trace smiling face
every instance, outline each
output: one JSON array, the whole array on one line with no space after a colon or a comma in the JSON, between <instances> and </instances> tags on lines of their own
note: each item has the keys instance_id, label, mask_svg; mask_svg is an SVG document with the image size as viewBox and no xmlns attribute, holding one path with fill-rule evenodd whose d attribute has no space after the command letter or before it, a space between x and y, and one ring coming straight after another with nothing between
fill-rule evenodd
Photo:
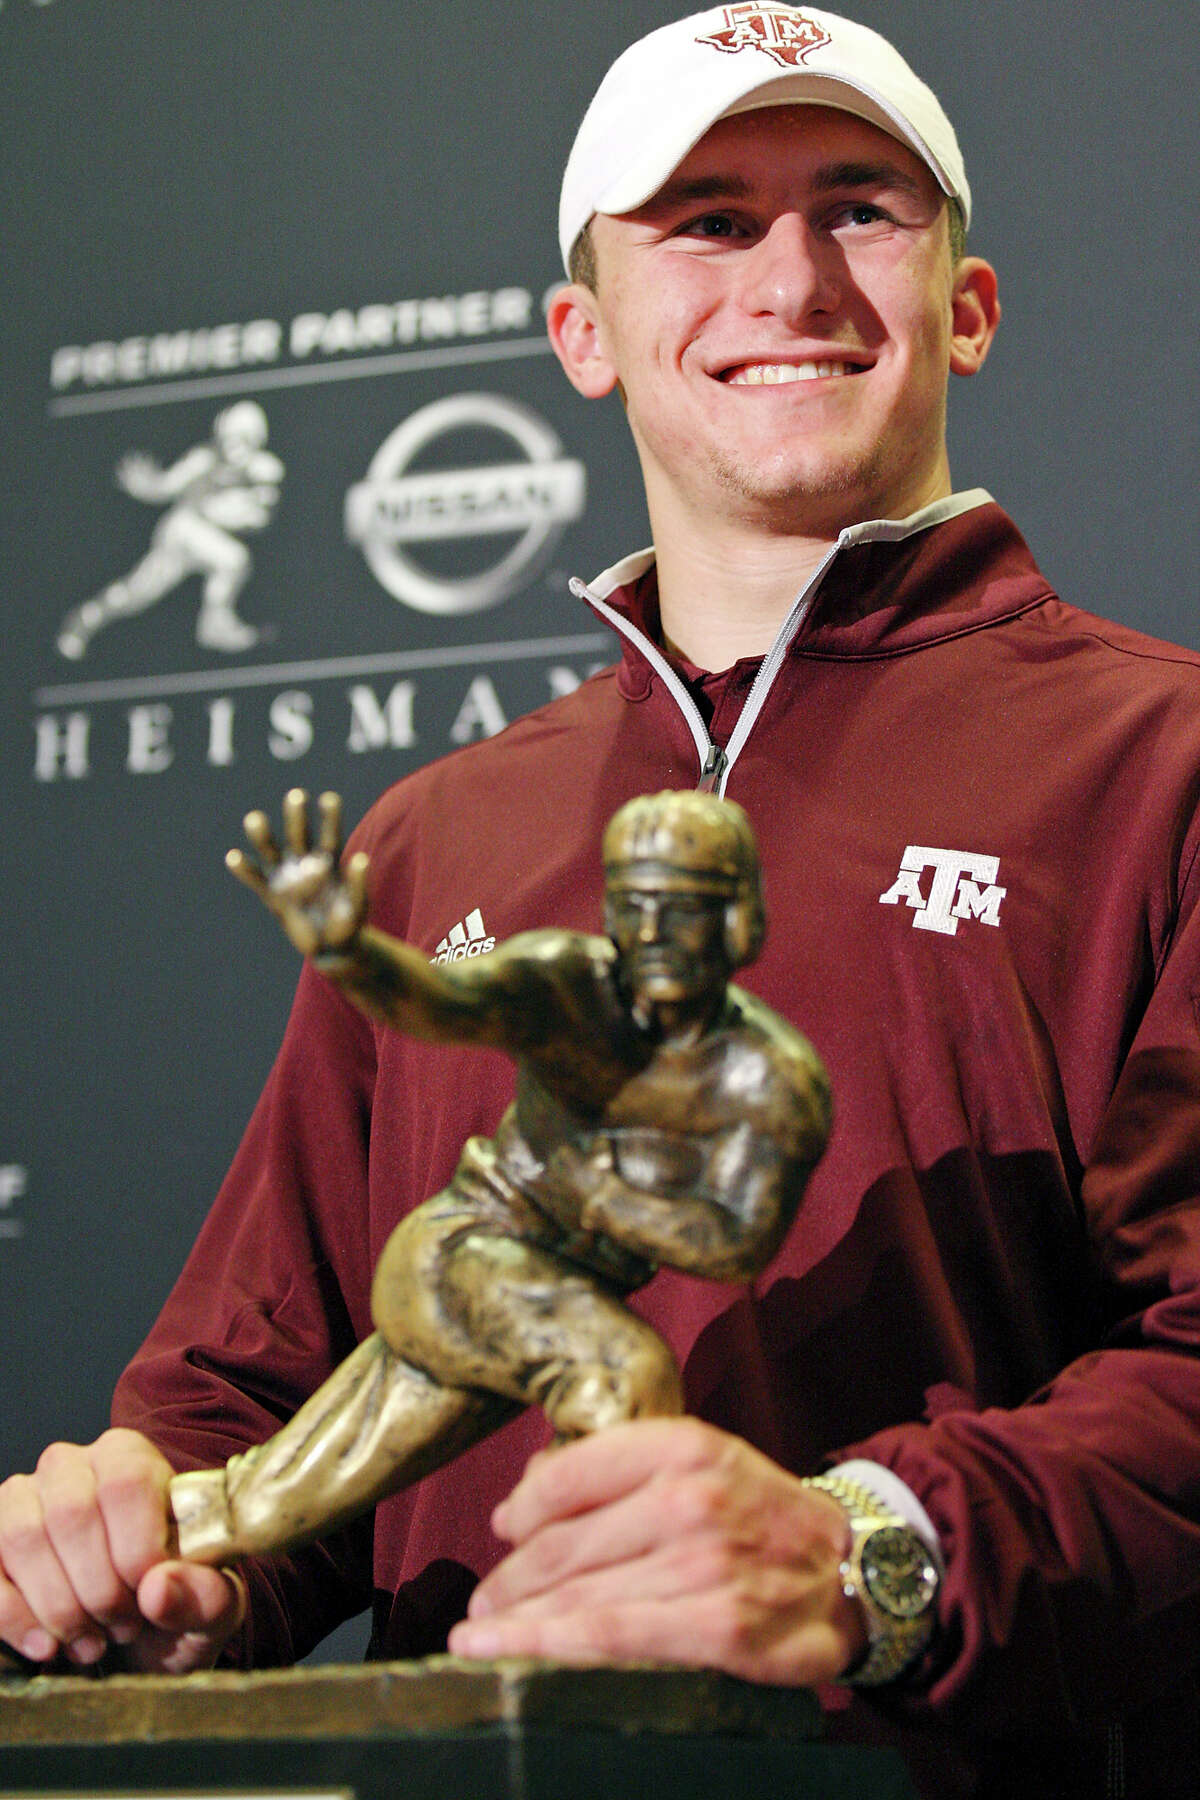
<instances>
[{"instance_id":1,"label":"smiling face","mask_svg":"<svg viewBox=\"0 0 1200 1800\"><path fill-rule=\"evenodd\" d=\"M983 360L998 316L992 270L975 257L951 264L945 201L931 173L917 157L880 129L843 111L790 104L739 114L716 123L652 199L632 214L592 219L598 290L572 286L557 296L550 310L551 337L572 381L584 394L601 395L619 383L643 468L654 533L703 528L716 517L829 538L861 518L902 516L951 491L944 440L947 373L973 373Z\"/></svg>"}]
</instances>

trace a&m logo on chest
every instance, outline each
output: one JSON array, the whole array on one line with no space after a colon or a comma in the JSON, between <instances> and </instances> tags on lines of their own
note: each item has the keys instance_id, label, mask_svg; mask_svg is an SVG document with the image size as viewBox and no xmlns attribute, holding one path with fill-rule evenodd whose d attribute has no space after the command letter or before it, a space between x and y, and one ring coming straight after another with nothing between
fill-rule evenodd
<instances>
[{"instance_id":1,"label":"a&m logo on chest","mask_svg":"<svg viewBox=\"0 0 1200 1800\"><path fill-rule=\"evenodd\" d=\"M737 53L744 49L759 49L784 67L797 68L809 53L831 41L827 32L815 21L796 9L789 7L767 7L751 4L737 4L724 8L725 28L698 38L698 42L728 53Z\"/></svg>"},{"instance_id":2,"label":"a&m logo on chest","mask_svg":"<svg viewBox=\"0 0 1200 1800\"><path fill-rule=\"evenodd\" d=\"M1000 926L1000 909L1008 889L997 884L999 860L993 855L909 844L905 849L897 878L880 897L880 904L897 905L902 901L915 912L911 922L915 928L951 935L957 934L959 920L976 920L993 927Z\"/></svg>"}]
</instances>

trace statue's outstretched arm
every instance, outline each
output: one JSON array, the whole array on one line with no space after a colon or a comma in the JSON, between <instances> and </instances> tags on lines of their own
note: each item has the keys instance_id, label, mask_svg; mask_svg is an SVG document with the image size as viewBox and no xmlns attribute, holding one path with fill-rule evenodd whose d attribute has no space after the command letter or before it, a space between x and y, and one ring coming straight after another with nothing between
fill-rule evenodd
<instances>
[{"instance_id":1,"label":"statue's outstretched arm","mask_svg":"<svg viewBox=\"0 0 1200 1800\"><path fill-rule=\"evenodd\" d=\"M134 498L150 504L162 504L180 498L193 483L209 474L216 461L216 454L210 445L197 445L188 451L173 464L164 469L153 457L141 452L133 452L123 457L117 466L116 477L119 486Z\"/></svg>"},{"instance_id":2,"label":"statue's outstretched arm","mask_svg":"<svg viewBox=\"0 0 1200 1800\"><path fill-rule=\"evenodd\" d=\"M318 804L319 824L314 839L306 792L294 788L283 799L283 844L278 843L265 812L248 813L244 825L253 855L234 848L225 859L230 871L260 897L295 947L367 1014L411 1035L442 1041L465 1041L505 1047L505 1024L518 1000L511 968L498 980L481 957L460 970L444 971L411 946L367 923L369 858L360 851L341 864L342 834L341 801L335 793L321 794Z\"/></svg>"}]
</instances>

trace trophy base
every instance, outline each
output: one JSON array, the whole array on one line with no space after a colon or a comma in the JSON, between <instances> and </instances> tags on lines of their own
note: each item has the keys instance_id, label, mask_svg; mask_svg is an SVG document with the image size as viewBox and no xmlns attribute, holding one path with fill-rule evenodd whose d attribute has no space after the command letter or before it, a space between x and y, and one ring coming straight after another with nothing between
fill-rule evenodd
<instances>
[{"instance_id":1,"label":"trophy base","mask_svg":"<svg viewBox=\"0 0 1200 1800\"><path fill-rule=\"evenodd\" d=\"M819 1705L809 1692L766 1688L703 1671L635 1667L580 1669L519 1659L480 1664L442 1656L418 1662L187 1676L36 1677L0 1681L0 1786L5 1796L50 1791L62 1796L108 1793L163 1795L201 1788L206 1796L246 1796L252 1789L305 1800L447 1800L448 1795L490 1800L662 1800L760 1799L764 1792L788 1793L790 1800L914 1800L900 1757L891 1751L822 1745Z\"/></svg>"}]
</instances>

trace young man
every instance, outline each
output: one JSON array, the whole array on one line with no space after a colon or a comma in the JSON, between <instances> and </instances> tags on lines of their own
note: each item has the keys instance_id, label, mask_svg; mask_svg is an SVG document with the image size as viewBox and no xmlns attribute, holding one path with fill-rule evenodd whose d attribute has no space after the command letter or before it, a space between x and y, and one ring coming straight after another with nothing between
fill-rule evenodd
<instances>
[{"instance_id":1,"label":"young man","mask_svg":"<svg viewBox=\"0 0 1200 1800\"><path fill-rule=\"evenodd\" d=\"M564 181L561 236L577 277L552 306L550 332L569 378L588 396L620 388L643 467L657 552L618 563L585 596L622 634L621 664L498 738L424 770L384 797L353 841L373 859L375 922L432 953L452 920L477 905L497 938L540 923L593 931L600 916L599 835L617 805L635 793L704 783L741 801L759 837L772 931L745 983L809 1035L830 1070L837 1118L829 1149L779 1256L749 1289L698 1284L664 1270L633 1302L680 1358L691 1419L637 1422L529 1462L544 1438L531 1414L324 1546L247 1568L248 1615L225 1575L164 1561L170 1468L212 1464L270 1434L367 1333L370 1271L397 1219L447 1182L465 1137L492 1130L510 1096L507 1066L487 1053L434 1049L370 1027L306 972L280 1058L223 1194L168 1307L117 1394L118 1431L0 1489L0 1636L39 1659L66 1642L84 1663L116 1637L141 1666L291 1657L375 1592L377 1653L457 1652L687 1661L777 1683L830 1683L832 1730L899 1743L929 1795L1098 1793L1123 1758L1131 1794L1191 1791L1200 1610L1200 915L1200 659L1065 607L986 493L952 494L944 438L947 375L978 371L1000 318L992 269L960 247L971 204L955 137L934 97L875 35L812 8L719 7L644 38L609 73L581 129ZM863 1545L880 1528L906 1549L898 1583L872 1582Z\"/></svg>"}]
</instances>

